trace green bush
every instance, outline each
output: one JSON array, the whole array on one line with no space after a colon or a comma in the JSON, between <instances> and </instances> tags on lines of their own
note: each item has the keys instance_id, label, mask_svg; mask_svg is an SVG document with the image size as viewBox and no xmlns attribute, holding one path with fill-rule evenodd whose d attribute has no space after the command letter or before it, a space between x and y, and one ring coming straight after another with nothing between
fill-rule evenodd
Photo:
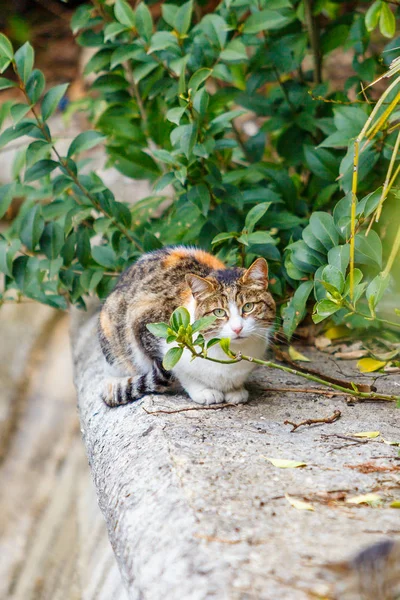
<instances>
[{"instance_id":1,"label":"green bush","mask_svg":"<svg viewBox=\"0 0 400 600\"><path fill-rule=\"evenodd\" d=\"M395 15L386 3L354 2L359 10L344 12L340 2L300 0L224 0L214 12L206 15L202 3L162 4L162 15L155 24L149 7L143 1L134 9L124 0L95 0L78 8L71 22L78 44L96 49L84 72L97 75L87 98L68 107L67 113L83 110L93 127L74 138L65 157L59 153L48 123L68 89L62 84L45 92L45 78L34 66L34 51L28 42L15 52L9 40L0 34L0 68L15 73L0 79L0 88L20 87L22 102L7 104L1 109L0 122L10 117L14 122L0 134L0 148L26 134L32 139L14 161L14 182L0 187L0 218L16 196L25 198L18 215L0 241L0 271L5 274L5 299L13 288L18 294L64 309L70 301L84 307L86 294L108 295L119 273L142 253L169 244L194 244L213 251L230 265L248 265L257 256L264 256L270 263L272 292L284 299L297 290L288 305L283 304L284 330L289 338L305 313L307 300L313 291L317 300L315 321L331 316L356 318L357 325L374 315L377 301L391 277L379 275L383 262L381 233L363 231L377 206L397 135L389 118L360 155L359 190L366 195L357 205L356 266L356 289L349 282L353 157L353 142L371 114L367 91L354 102L348 99L384 72L385 66L370 48L370 33L377 25L386 38L395 35ZM119 202L93 171L88 173L85 152L99 143L105 146L108 164L132 179L145 178L153 182L154 195L132 206ZM321 75L324 61L336 49L353 51L353 75L347 79L343 90L331 91ZM395 57L399 39L388 43L384 57L387 64ZM173 201L165 202L165 188L173 186ZM249 134L244 133L242 123L247 120Z\"/></svg>"}]
</instances>

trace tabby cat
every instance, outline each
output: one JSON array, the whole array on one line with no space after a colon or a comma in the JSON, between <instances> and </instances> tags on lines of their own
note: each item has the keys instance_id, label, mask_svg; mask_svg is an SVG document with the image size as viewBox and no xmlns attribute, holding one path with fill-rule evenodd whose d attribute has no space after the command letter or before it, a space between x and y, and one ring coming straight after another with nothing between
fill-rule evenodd
<instances>
[{"instance_id":1,"label":"tabby cat","mask_svg":"<svg viewBox=\"0 0 400 600\"><path fill-rule=\"evenodd\" d=\"M185 350L181 359L170 373L162 368L162 358L169 347L164 340L154 336L145 328L148 323L168 321L171 314L178 306L186 306L193 320L208 315L215 315L218 319L202 333L207 340L216 337L230 337L232 349L262 359L268 344L268 336L275 317L275 303L268 290L268 266L263 258L257 259L247 270L240 268L228 268L218 259L202 250L180 246L161 249L144 255L124 272L103 306L99 317L99 336L102 350L114 373L105 383L103 399L111 407L135 401L149 393L162 393L179 383L194 401L199 404L238 403L244 402L249 398L243 384L255 365L245 361L229 365L223 365L199 359L192 361L190 352ZM218 345L210 349L210 356L227 359Z\"/></svg>"}]
</instances>

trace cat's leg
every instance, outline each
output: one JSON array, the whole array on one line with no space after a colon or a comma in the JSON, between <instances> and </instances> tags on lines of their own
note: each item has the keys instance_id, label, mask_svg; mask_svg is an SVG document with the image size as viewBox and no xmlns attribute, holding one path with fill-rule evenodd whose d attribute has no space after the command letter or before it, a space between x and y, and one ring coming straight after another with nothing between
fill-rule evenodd
<instances>
[{"instance_id":1,"label":"cat's leg","mask_svg":"<svg viewBox=\"0 0 400 600\"><path fill-rule=\"evenodd\" d=\"M110 407L114 407L134 402L140 399L147 394L162 393L166 392L169 388L171 380L171 375L155 362L152 369L148 372L144 374L121 377L110 377L105 380L102 396L103 401Z\"/></svg>"},{"instance_id":2,"label":"cat's leg","mask_svg":"<svg viewBox=\"0 0 400 600\"><path fill-rule=\"evenodd\" d=\"M193 401L198 404L205 405L219 404L224 403L224 393L220 391L207 386L206 384L198 381L194 379L185 378L179 377L180 382L183 387Z\"/></svg>"},{"instance_id":3,"label":"cat's leg","mask_svg":"<svg viewBox=\"0 0 400 600\"><path fill-rule=\"evenodd\" d=\"M225 402L228 403L233 404L237 404L246 403L248 400L249 396L249 392L244 388L240 388L238 389L232 390L228 392L225 392Z\"/></svg>"}]
</instances>

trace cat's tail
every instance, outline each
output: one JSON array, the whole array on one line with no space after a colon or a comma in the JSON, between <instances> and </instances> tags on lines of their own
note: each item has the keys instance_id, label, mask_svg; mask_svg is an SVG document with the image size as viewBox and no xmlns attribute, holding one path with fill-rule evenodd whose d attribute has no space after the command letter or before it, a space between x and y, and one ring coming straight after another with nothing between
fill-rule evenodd
<instances>
[{"instance_id":1,"label":"cat's tail","mask_svg":"<svg viewBox=\"0 0 400 600\"><path fill-rule=\"evenodd\" d=\"M171 382L172 377L170 373L164 370L160 364L154 363L152 370L145 374L127 377L114 377L110 378L105 381L105 387L102 396L103 401L110 407L115 407L134 402L149 394L163 393L167 391Z\"/></svg>"}]
</instances>

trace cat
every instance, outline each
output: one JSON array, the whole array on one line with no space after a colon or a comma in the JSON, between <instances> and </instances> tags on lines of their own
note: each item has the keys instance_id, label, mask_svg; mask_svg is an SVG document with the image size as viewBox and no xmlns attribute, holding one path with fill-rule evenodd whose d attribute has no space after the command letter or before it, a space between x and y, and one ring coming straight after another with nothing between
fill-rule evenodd
<instances>
[{"instance_id":1,"label":"cat","mask_svg":"<svg viewBox=\"0 0 400 600\"><path fill-rule=\"evenodd\" d=\"M145 254L124 272L101 309L98 329L101 348L107 361L114 371L114 375L105 381L103 400L111 407L133 402L150 393L163 393L180 384L195 403L206 405L228 402L236 404L248 401L248 392L243 385L255 365L246 361L228 365L223 365L198 358L192 361L190 352L185 349L181 359L170 373L162 368L163 355L171 346L163 339L157 338L146 329L148 323L167 322L175 308L185 305L191 316L191 322L205 315L216 315L216 321L203 332L205 339L230 337L232 349L257 358L264 356L275 317L275 303L268 289L268 267L265 259L259 257L248 269L228 268L217 258L203 250L181 246L168 247ZM213 358L228 359L217 344L208 352Z\"/></svg>"}]
</instances>

